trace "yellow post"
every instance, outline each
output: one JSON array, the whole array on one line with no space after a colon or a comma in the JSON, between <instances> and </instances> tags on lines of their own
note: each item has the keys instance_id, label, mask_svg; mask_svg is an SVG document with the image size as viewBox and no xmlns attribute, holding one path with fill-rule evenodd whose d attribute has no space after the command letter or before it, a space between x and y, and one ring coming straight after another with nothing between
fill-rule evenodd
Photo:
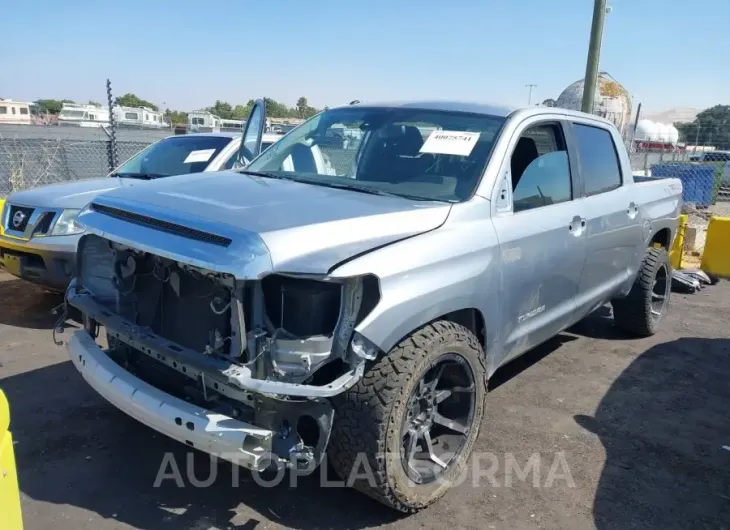
<instances>
[{"instance_id":1,"label":"yellow post","mask_svg":"<svg viewBox=\"0 0 730 530\"><path fill-rule=\"evenodd\" d=\"M0 527L4 530L22 530L23 526L17 477L12 436L9 430L9 406L4 393L0 389Z\"/></svg>"},{"instance_id":2,"label":"yellow post","mask_svg":"<svg viewBox=\"0 0 730 530\"><path fill-rule=\"evenodd\" d=\"M680 218L677 234L674 240L670 253L670 262L673 269L678 270L681 268L683 255L684 239L688 219L688 215L681 215Z\"/></svg>"},{"instance_id":3,"label":"yellow post","mask_svg":"<svg viewBox=\"0 0 730 530\"><path fill-rule=\"evenodd\" d=\"M704 250L703 251L701 268L705 271L716 275L720 277L730 278L730 217L721 217L713 216L709 222Z\"/></svg>"}]
</instances>

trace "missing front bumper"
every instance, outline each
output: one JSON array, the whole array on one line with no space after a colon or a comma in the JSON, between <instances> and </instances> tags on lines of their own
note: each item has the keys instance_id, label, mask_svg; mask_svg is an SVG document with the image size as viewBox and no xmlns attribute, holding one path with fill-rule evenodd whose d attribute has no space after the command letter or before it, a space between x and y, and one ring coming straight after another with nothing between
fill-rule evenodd
<instances>
[{"instance_id":1,"label":"missing front bumper","mask_svg":"<svg viewBox=\"0 0 730 530\"><path fill-rule=\"evenodd\" d=\"M67 350L76 367L90 385L110 403L147 426L187 445L251 470L262 470L276 463L272 454L273 432L191 404L158 390L125 370L108 357L84 330L74 333L68 342Z\"/></svg>"}]
</instances>

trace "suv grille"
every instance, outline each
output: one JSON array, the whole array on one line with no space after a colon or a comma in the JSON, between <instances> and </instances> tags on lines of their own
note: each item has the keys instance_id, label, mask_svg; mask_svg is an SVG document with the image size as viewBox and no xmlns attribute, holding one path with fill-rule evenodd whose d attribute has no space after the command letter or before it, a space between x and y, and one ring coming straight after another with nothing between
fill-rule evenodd
<instances>
[{"instance_id":1,"label":"suv grille","mask_svg":"<svg viewBox=\"0 0 730 530\"><path fill-rule=\"evenodd\" d=\"M6 229L23 232L26 228L33 213L34 209L32 208L13 205L10 205L7 221Z\"/></svg>"},{"instance_id":2,"label":"suv grille","mask_svg":"<svg viewBox=\"0 0 730 530\"><path fill-rule=\"evenodd\" d=\"M174 223L142 215L103 205L92 203L91 208L95 211L122 220L139 225L178 235L190 239L206 242L225 247L229 246L233 242L230 238L202 231Z\"/></svg>"}]
</instances>

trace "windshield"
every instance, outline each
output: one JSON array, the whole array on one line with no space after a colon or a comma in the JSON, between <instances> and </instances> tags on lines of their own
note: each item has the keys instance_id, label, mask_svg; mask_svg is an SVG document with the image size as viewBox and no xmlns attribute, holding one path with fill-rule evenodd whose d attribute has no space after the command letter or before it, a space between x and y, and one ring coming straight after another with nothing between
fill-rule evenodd
<instances>
[{"instance_id":1,"label":"windshield","mask_svg":"<svg viewBox=\"0 0 730 530\"><path fill-rule=\"evenodd\" d=\"M164 139L151 145L120 166L112 175L119 176L135 176L148 175L152 177L168 176L200 172L204 171L212 160L232 141L232 137L214 136L181 135Z\"/></svg>"},{"instance_id":2,"label":"windshield","mask_svg":"<svg viewBox=\"0 0 730 530\"><path fill-rule=\"evenodd\" d=\"M426 200L463 201L471 196L487 163L495 138L505 118L495 116L457 112L397 108L376 108L355 107L328 110L313 117L267 149L248 166L248 170L315 184L343 186L378 191Z\"/></svg>"}]
</instances>

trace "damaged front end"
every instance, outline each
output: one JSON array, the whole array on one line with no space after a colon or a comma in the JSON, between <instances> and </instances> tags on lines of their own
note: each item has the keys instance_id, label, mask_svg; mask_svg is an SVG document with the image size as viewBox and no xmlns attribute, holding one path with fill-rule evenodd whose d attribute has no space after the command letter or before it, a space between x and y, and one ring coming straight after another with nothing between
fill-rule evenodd
<instances>
[{"instance_id":1,"label":"damaged front end","mask_svg":"<svg viewBox=\"0 0 730 530\"><path fill-rule=\"evenodd\" d=\"M320 276L273 273L244 280L227 273L202 268L128 247L91 233L79 241L77 275L67 292L67 303L83 312L86 329L95 340L100 324L105 329L109 348L105 354L117 365L151 386L206 411L231 418L271 434L258 450L270 451L279 465L313 470L323 457L332 425L333 409L328 399L352 387L363 376L366 361L375 358L379 349L355 331L355 326L373 309L379 298L378 280L373 275L338 280ZM178 415L171 419L180 426L186 423Z\"/></svg>"}]
</instances>

